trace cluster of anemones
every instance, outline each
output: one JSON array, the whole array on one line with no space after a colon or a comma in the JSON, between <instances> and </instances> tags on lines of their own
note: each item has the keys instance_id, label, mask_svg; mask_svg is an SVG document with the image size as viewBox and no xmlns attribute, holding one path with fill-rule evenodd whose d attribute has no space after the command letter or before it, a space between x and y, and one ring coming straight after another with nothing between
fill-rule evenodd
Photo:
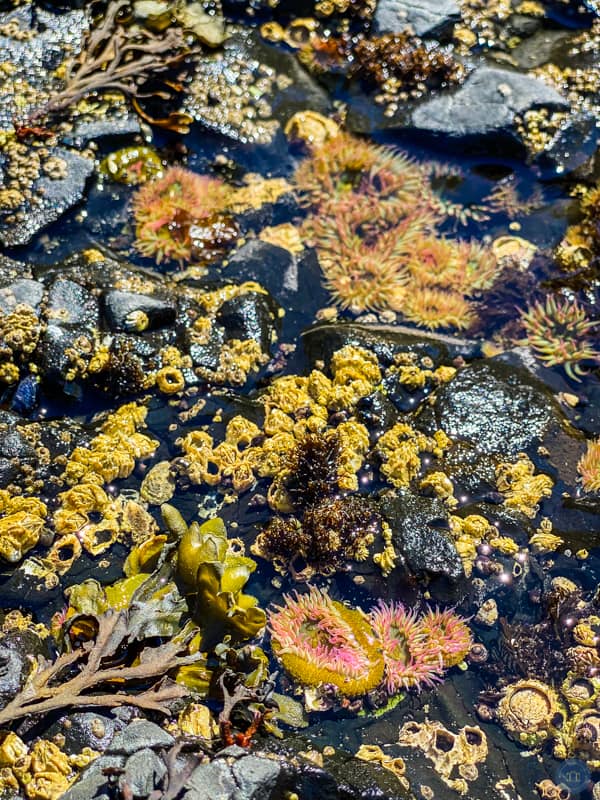
<instances>
[{"instance_id":1,"label":"cluster of anemones","mask_svg":"<svg viewBox=\"0 0 600 800\"><path fill-rule=\"evenodd\" d=\"M182 263L193 257L206 262L221 254L238 238L239 232L234 220L225 214L231 194L230 189L219 179L195 173L180 167L171 167L159 178L144 184L134 196L132 204L136 226L136 247L143 255L155 259L158 264L168 259Z\"/></svg>"},{"instance_id":2,"label":"cluster of anemones","mask_svg":"<svg viewBox=\"0 0 600 800\"><path fill-rule=\"evenodd\" d=\"M316 146L297 169L294 178L300 201L311 212L303 224L302 231L307 241L316 248L326 285L337 305L354 313L387 309L399 312L408 320L429 328L468 328L475 318L472 295L491 285L498 271L496 260L488 248L467 242L446 239L436 235L435 228L441 219L428 170L392 148L377 145L341 131L336 137Z\"/></svg>"},{"instance_id":3,"label":"cluster of anemones","mask_svg":"<svg viewBox=\"0 0 600 800\"><path fill-rule=\"evenodd\" d=\"M269 622L273 650L287 672L300 683L306 686L334 685L345 696L362 695L381 685L391 695L404 689L430 687L443 678L444 670L462 662L471 647L472 637L466 622L451 609L443 611L429 609L420 615L414 610L408 610L400 603L382 601L367 615L332 599L327 592L312 587L307 594L284 597L284 604L270 613Z\"/></svg>"}]
</instances>

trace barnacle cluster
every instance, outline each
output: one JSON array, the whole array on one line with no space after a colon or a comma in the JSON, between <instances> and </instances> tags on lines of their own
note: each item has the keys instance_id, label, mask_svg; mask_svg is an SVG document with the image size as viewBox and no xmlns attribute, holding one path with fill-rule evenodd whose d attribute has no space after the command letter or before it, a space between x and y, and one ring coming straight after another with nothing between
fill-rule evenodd
<instances>
[{"instance_id":1,"label":"barnacle cluster","mask_svg":"<svg viewBox=\"0 0 600 800\"><path fill-rule=\"evenodd\" d=\"M53 516L54 527L59 536L73 538L90 553L97 554L105 551L116 541L121 531L122 504L119 499L112 499L102 486L118 478L128 477L134 469L136 459L151 455L157 447L157 442L139 431L143 426L148 409L133 402L122 406L107 417L100 427L100 432L94 436L87 447L76 447L68 458L62 478L71 487L59 496L60 503Z\"/></svg>"},{"instance_id":2,"label":"barnacle cluster","mask_svg":"<svg viewBox=\"0 0 600 800\"><path fill-rule=\"evenodd\" d=\"M134 469L136 459L151 455L159 444L138 430L143 427L148 410L145 406L134 403L128 403L120 407L108 416L100 426L100 432L94 436L87 447L76 447L70 455L64 470L64 479L69 485L78 484L96 484L101 486L118 478L128 477Z\"/></svg>"},{"instance_id":3,"label":"barnacle cluster","mask_svg":"<svg viewBox=\"0 0 600 800\"><path fill-rule=\"evenodd\" d=\"M581 362L587 361L597 363L600 359L600 351L594 346L592 330L598 327L598 323L589 319L585 310L576 299L549 295L544 303L536 302L521 314L521 323L524 330L524 342L532 348L536 356L547 366L563 365L566 373L572 380L577 380L586 372Z\"/></svg>"},{"instance_id":4,"label":"barnacle cluster","mask_svg":"<svg viewBox=\"0 0 600 800\"><path fill-rule=\"evenodd\" d=\"M40 738L30 747L14 732L3 732L0 744L0 792L8 794L23 794L30 800L58 800L75 780L81 770L95 759L100 754L86 746L79 754L67 755L52 741Z\"/></svg>"},{"instance_id":5,"label":"barnacle cluster","mask_svg":"<svg viewBox=\"0 0 600 800\"><path fill-rule=\"evenodd\" d=\"M295 172L294 179L301 203L312 211L301 226L306 239L316 248L326 285L338 305L355 313L371 310L392 309L411 321L429 328L468 328L475 319L475 309L469 298L492 284L498 272L497 261L489 248L478 244L441 238L434 231L440 219L440 203L428 180L433 180L428 170L389 147L380 147L341 131L338 136L314 147Z\"/></svg>"},{"instance_id":6,"label":"barnacle cluster","mask_svg":"<svg viewBox=\"0 0 600 800\"><path fill-rule=\"evenodd\" d=\"M218 348L218 363L214 365L198 364L195 368L196 375L209 382L243 386L250 376L258 372L270 359L257 339L225 338L226 330L219 322L219 312L223 304L249 294L254 294L264 298L266 310L273 324L276 318L276 309L265 289L255 281L247 281L238 285L230 284L209 292L198 294L196 298L197 308L188 309L189 326L187 335L190 347L198 344L201 348L215 344Z\"/></svg>"},{"instance_id":7,"label":"barnacle cluster","mask_svg":"<svg viewBox=\"0 0 600 800\"><path fill-rule=\"evenodd\" d=\"M529 458L524 454L520 454L516 462L512 463L507 462L499 464L496 469L496 481L498 490L504 495L504 503L506 507L514 509L533 519L539 510L539 503L543 498L551 495L554 483L551 478L544 474L535 474L535 467Z\"/></svg>"},{"instance_id":8,"label":"barnacle cluster","mask_svg":"<svg viewBox=\"0 0 600 800\"><path fill-rule=\"evenodd\" d=\"M249 54L243 45L247 32L243 29L230 26L231 36L219 53L206 55L197 62L195 74L187 89L185 109L193 118L200 121L207 128L225 132L244 143L269 144L279 128L279 122L274 118L271 101L275 94L288 88L292 82L291 78Z\"/></svg>"},{"instance_id":9,"label":"barnacle cluster","mask_svg":"<svg viewBox=\"0 0 600 800\"><path fill-rule=\"evenodd\" d=\"M453 538L456 549L462 561L465 572L468 578L472 572L474 562L477 555L477 547L484 541L488 541L498 534L497 528L481 515L472 514L463 518L452 514L449 519L450 532Z\"/></svg>"},{"instance_id":10,"label":"barnacle cluster","mask_svg":"<svg viewBox=\"0 0 600 800\"><path fill-rule=\"evenodd\" d=\"M11 385L17 382L23 374L28 372L28 360L36 349L43 327L38 315L32 306L20 303L0 313L0 383Z\"/></svg>"},{"instance_id":11,"label":"barnacle cluster","mask_svg":"<svg viewBox=\"0 0 600 800\"><path fill-rule=\"evenodd\" d=\"M31 497L12 496L6 489L0 489L0 557L6 561L13 563L20 561L25 553L37 545L41 534L44 529L47 515L47 507L41 500Z\"/></svg>"},{"instance_id":12,"label":"barnacle cluster","mask_svg":"<svg viewBox=\"0 0 600 800\"><path fill-rule=\"evenodd\" d=\"M381 471L392 485L397 487L408 486L413 479L417 476L421 468L421 453L429 452L439 458L450 444L450 440L443 431L439 430L431 438L412 428L408 423L398 423L380 437L376 446L376 450L381 460Z\"/></svg>"},{"instance_id":13,"label":"barnacle cluster","mask_svg":"<svg viewBox=\"0 0 600 800\"><path fill-rule=\"evenodd\" d=\"M555 251L555 256L562 267L566 270L576 274L590 270L595 274L600 253L600 235L597 229L597 221L600 211L600 183L589 186L578 186L573 193L580 198L579 207L581 218L578 222L569 226L563 239Z\"/></svg>"},{"instance_id":14,"label":"barnacle cluster","mask_svg":"<svg viewBox=\"0 0 600 800\"><path fill-rule=\"evenodd\" d=\"M179 441L184 454L182 465L191 482L217 486L223 481L236 492L246 491L257 478L274 478L268 496L272 509L291 512L293 506L285 486L296 445L308 434L325 431L330 411L345 409L351 410L358 400L370 393L381 378L377 359L371 352L352 346L346 346L333 355L331 364L332 378L315 369L308 377L286 376L274 380L259 398L265 409L265 419L261 430L253 423L241 416L234 417L226 426L225 441L215 446L211 435L201 430L192 431ZM366 427L351 419L336 426L340 449L337 483L340 489L354 491L359 487L356 474L370 445ZM260 443L253 440L262 438Z\"/></svg>"},{"instance_id":15,"label":"barnacle cluster","mask_svg":"<svg viewBox=\"0 0 600 800\"><path fill-rule=\"evenodd\" d=\"M419 748L432 763L436 772L446 785L463 796L469 792L469 783L476 780L478 776L478 765L486 760L488 753L487 736L478 726L465 726L455 733L444 727L441 722L425 720L421 723L407 721L399 731L399 745Z\"/></svg>"}]
</instances>

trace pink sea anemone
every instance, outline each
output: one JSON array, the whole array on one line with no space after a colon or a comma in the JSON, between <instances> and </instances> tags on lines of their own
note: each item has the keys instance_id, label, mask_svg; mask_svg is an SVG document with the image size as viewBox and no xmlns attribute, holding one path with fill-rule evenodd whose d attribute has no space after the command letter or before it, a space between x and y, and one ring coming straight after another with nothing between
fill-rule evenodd
<instances>
[{"instance_id":1,"label":"pink sea anemone","mask_svg":"<svg viewBox=\"0 0 600 800\"><path fill-rule=\"evenodd\" d=\"M383 647L385 667L385 682L387 690L391 695L403 689L430 687L442 679L443 667L442 652L437 641L428 637L415 611L407 611L401 603L387 603L380 601L378 606L371 611L370 618L371 624Z\"/></svg>"},{"instance_id":2,"label":"pink sea anemone","mask_svg":"<svg viewBox=\"0 0 600 800\"><path fill-rule=\"evenodd\" d=\"M190 227L200 221L225 210L230 192L221 180L205 175L200 175L179 167L170 167L161 177L144 185L134 196L132 204L136 225L136 247L144 255L155 258L158 263L170 259L182 262L190 257L193 246Z\"/></svg>"},{"instance_id":3,"label":"pink sea anemone","mask_svg":"<svg viewBox=\"0 0 600 800\"><path fill-rule=\"evenodd\" d=\"M270 613L269 628L272 639L273 650L287 672L303 685L314 686L333 684L346 696L362 695L377 687L383 678L384 663L380 645L373 632L365 615L331 599L326 591L321 591L313 587L307 594L284 595L284 604Z\"/></svg>"},{"instance_id":4,"label":"pink sea anemone","mask_svg":"<svg viewBox=\"0 0 600 800\"><path fill-rule=\"evenodd\" d=\"M444 667L449 668L462 662L466 656L472 644L472 637L471 632L465 620L455 613L453 609L448 609L444 611L428 609L419 622L420 629L430 643L439 650Z\"/></svg>"}]
</instances>

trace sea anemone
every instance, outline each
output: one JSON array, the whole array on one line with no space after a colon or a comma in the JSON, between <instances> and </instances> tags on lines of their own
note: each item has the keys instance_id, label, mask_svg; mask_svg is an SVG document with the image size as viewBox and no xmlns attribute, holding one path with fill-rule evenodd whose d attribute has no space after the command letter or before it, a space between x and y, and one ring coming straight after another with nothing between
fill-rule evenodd
<instances>
[{"instance_id":1,"label":"sea anemone","mask_svg":"<svg viewBox=\"0 0 600 800\"><path fill-rule=\"evenodd\" d=\"M387 604L380 600L378 607L372 610L370 616L371 624L383 648L385 667L385 682L388 693L393 694L403 689L431 686L442 679L443 665L441 648L437 641L429 640L415 611L407 611L401 603L392 602Z\"/></svg>"},{"instance_id":2,"label":"sea anemone","mask_svg":"<svg viewBox=\"0 0 600 800\"><path fill-rule=\"evenodd\" d=\"M566 373L572 380L578 380L584 371L579 362L586 360L598 362L600 353L586 337L592 328L597 327L598 323L588 319L585 310L576 299L560 298L550 294L544 303L536 302L525 312L521 313L521 322L525 331L525 343L531 347L537 357L548 366L563 365Z\"/></svg>"},{"instance_id":3,"label":"sea anemone","mask_svg":"<svg viewBox=\"0 0 600 800\"><path fill-rule=\"evenodd\" d=\"M445 238L431 235L421 237L414 241L411 255L408 261L408 269L414 284L420 288L437 286L450 287L462 283L461 279L457 248L455 243Z\"/></svg>"},{"instance_id":4,"label":"sea anemone","mask_svg":"<svg viewBox=\"0 0 600 800\"><path fill-rule=\"evenodd\" d=\"M424 634L430 646L437 647L444 667L449 668L462 662L466 656L472 644L472 637L471 632L464 619L457 615L452 608L444 611L428 609L421 619L419 627Z\"/></svg>"},{"instance_id":5,"label":"sea anemone","mask_svg":"<svg viewBox=\"0 0 600 800\"><path fill-rule=\"evenodd\" d=\"M434 221L430 214L417 212L406 217L393 228L373 235L368 229L367 220L374 221L378 214L376 200L371 198L372 210L366 219L362 216L364 209L358 209L347 199L341 200L333 217L317 215L308 218L303 226L303 232L311 244L316 248L320 265L324 275L324 284L337 304L343 309L350 309L353 313L390 308L396 311L400 308L405 295L405 286L409 278L406 266L409 256L424 233L432 228Z\"/></svg>"},{"instance_id":6,"label":"sea anemone","mask_svg":"<svg viewBox=\"0 0 600 800\"><path fill-rule=\"evenodd\" d=\"M580 459L577 466L578 471L581 477L584 490L588 492L600 491L600 438L587 442L587 450Z\"/></svg>"},{"instance_id":7,"label":"sea anemone","mask_svg":"<svg viewBox=\"0 0 600 800\"><path fill-rule=\"evenodd\" d=\"M134 196L132 203L136 226L136 247L143 255L155 258L158 263L170 259L182 262L191 257L194 239L190 235L190 227L207 218L224 210L230 193L223 181L204 175L199 175L179 167L171 167L158 179L145 184Z\"/></svg>"},{"instance_id":8,"label":"sea anemone","mask_svg":"<svg viewBox=\"0 0 600 800\"><path fill-rule=\"evenodd\" d=\"M294 176L301 204L307 207L319 207L319 214L331 216L337 212L339 201L345 198L349 200L364 221L370 220L381 229L394 224L414 211L415 199L423 195L423 173L420 167L407 156L389 147L377 145L342 131L338 136L316 149L298 167ZM376 204L377 216L372 216L374 200Z\"/></svg>"},{"instance_id":9,"label":"sea anemone","mask_svg":"<svg viewBox=\"0 0 600 800\"><path fill-rule=\"evenodd\" d=\"M412 322L432 330L443 328L467 329L476 319L472 304L459 293L451 290L434 288L415 288L409 292L401 309L403 315Z\"/></svg>"},{"instance_id":10,"label":"sea anemone","mask_svg":"<svg viewBox=\"0 0 600 800\"><path fill-rule=\"evenodd\" d=\"M344 696L356 696L365 694L378 686L383 678L384 664L381 648L366 618L360 611L351 609L331 599L327 592L313 587L307 594L284 595L284 604L270 613L269 625L274 653L288 673L301 684L308 686L318 686L322 684L333 684Z\"/></svg>"},{"instance_id":11,"label":"sea anemone","mask_svg":"<svg viewBox=\"0 0 600 800\"><path fill-rule=\"evenodd\" d=\"M431 191L431 199L432 207L438 215L445 219L449 218L454 219L456 224L467 225L471 222L483 222L490 219L488 206L484 198L479 202L464 202L461 196L464 192L466 180L465 174L461 168L455 165L430 160L425 166Z\"/></svg>"}]
</instances>

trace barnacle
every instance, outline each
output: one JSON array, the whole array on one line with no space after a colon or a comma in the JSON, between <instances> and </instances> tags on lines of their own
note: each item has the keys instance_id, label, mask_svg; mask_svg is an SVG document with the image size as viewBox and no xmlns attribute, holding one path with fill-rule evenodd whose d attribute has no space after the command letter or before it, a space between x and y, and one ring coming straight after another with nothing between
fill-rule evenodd
<instances>
[{"instance_id":1,"label":"barnacle","mask_svg":"<svg viewBox=\"0 0 600 800\"><path fill-rule=\"evenodd\" d=\"M207 433L200 430L193 431L177 442L185 455L183 461L187 475L192 482L197 484L204 483L214 486L225 480L230 482L235 492L239 493L248 489L255 481L255 473L259 465L259 448L247 446L262 433L259 428L253 423L241 416L236 416L230 420L226 428L224 441L215 447L212 437Z\"/></svg>"},{"instance_id":2,"label":"barnacle","mask_svg":"<svg viewBox=\"0 0 600 800\"><path fill-rule=\"evenodd\" d=\"M467 794L469 787L469 781L476 780L478 776L477 764L486 760L488 751L486 734L477 726L465 726L456 734L445 728L440 722L426 720L422 723L408 722L404 724L399 733L399 744L404 746L418 747L433 764L435 770L446 785L461 794Z\"/></svg>"},{"instance_id":3,"label":"barnacle","mask_svg":"<svg viewBox=\"0 0 600 800\"><path fill-rule=\"evenodd\" d=\"M339 125L332 119L312 110L295 112L285 125L284 132L289 141L296 142L301 142L310 148L320 148L339 135L340 131Z\"/></svg>"},{"instance_id":4,"label":"barnacle","mask_svg":"<svg viewBox=\"0 0 600 800\"><path fill-rule=\"evenodd\" d=\"M55 743L44 739L39 739L29 748L20 737L13 733L4 733L0 745L0 789L12 788L15 792L22 793L30 800L58 800L75 780L79 771L100 754L88 747L83 748L81 753L70 755L63 753Z\"/></svg>"},{"instance_id":5,"label":"barnacle","mask_svg":"<svg viewBox=\"0 0 600 800\"><path fill-rule=\"evenodd\" d=\"M225 342L219 350L219 363L216 369L198 366L196 370L197 375L205 380L218 383L226 383L236 386L243 386L252 372L256 372L269 361L269 356L263 352L259 343L253 339L244 340L232 339Z\"/></svg>"},{"instance_id":6,"label":"barnacle","mask_svg":"<svg viewBox=\"0 0 600 800\"><path fill-rule=\"evenodd\" d=\"M547 475L543 474L534 475L535 467L528 457L524 454L519 454L518 460L514 463L503 462L496 467L496 481L498 489L505 497L504 503L509 508L516 509L529 518L534 518L538 512L540 499L551 496L554 481Z\"/></svg>"},{"instance_id":7,"label":"barnacle","mask_svg":"<svg viewBox=\"0 0 600 800\"><path fill-rule=\"evenodd\" d=\"M120 531L118 518L119 504L110 498L101 487L93 483L84 483L75 486L60 494L60 504L54 514L54 528L59 535L76 534L85 549L95 555L105 551L117 540Z\"/></svg>"},{"instance_id":8,"label":"barnacle","mask_svg":"<svg viewBox=\"0 0 600 800\"><path fill-rule=\"evenodd\" d=\"M556 691L551 687L537 680L525 679L509 685L504 691L497 710L497 717L499 722L510 737L530 749L541 747L547 739L552 738L561 728L567 717L566 710Z\"/></svg>"},{"instance_id":9,"label":"barnacle","mask_svg":"<svg viewBox=\"0 0 600 800\"><path fill-rule=\"evenodd\" d=\"M110 482L115 479L128 477L134 469L135 459L149 456L158 445L156 441L138 431L143 425L148 411L145 407L134 403L130 403L122 406L107 417L100 427L100 433L92 439L88 447L75 448L69 459L65 468L64 476L68 484L75 484L79 482L101 484Z\"/></svg>"},{"instance_id":10,"label":"barnacle","mask_svg":"<svg viewBox=\"0 0 600 800\"><path fill-rule=\"evenodd\" d=\"M161 505L168 502L172 497L175 491L175 480L171 471L171 464L167 461L161 461L154 465L143 479L140 488L140 494L141 498L151 505Z\"/></svg>"}]
</instances>

